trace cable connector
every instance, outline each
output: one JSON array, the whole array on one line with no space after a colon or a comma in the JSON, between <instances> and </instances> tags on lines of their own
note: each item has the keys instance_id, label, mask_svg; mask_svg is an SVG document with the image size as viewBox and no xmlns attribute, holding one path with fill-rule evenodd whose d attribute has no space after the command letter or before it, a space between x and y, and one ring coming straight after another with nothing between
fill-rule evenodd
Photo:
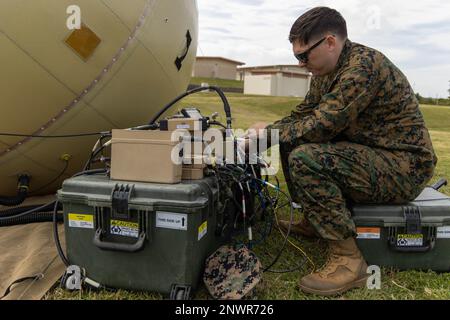
<instances>
[{"instance_id":1,"label":"cable connector","mask_svg":"<svg viewBox=\"0 0 450 320\"><path fill-rule=\"evenodd\" d=\"M63 154L60 156L60 160L68 162L72 157L71 155L66 153L67 154Z\"/></svg>"},{"instance_id":2,"label":"cable connector","mask_svg":"<svg viewBox=\"0 0 450 320\"><path fill-rule=\"evenodd\" d=\"M18 179L18 190L22 190L23 189L28 190L29 188L30 181L32 177L26 174L22 174L24 175L20 175Z\"/></svg>"}]
</instances>

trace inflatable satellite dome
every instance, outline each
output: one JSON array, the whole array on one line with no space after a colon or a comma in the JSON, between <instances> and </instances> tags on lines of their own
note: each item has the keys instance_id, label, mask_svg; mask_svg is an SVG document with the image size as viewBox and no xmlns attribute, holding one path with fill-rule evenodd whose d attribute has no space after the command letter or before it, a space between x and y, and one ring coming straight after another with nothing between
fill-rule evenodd
<instances>
[{"instance_id":1,"label":"inflatable satellite dome","mask_svg":"<svg viewBox=\"0 0 450 320\"><path fill-rule=\"evenodd\" d=\"M0 196L13 196L17 194L18 177L25 174L31 177L29 192L39 194L47 194L56 190L64 179L81 170L99 136L86 136L66 138L45 138L29 136L52 136L99 132L117 128L125 128L144 124L169 101L187 89L196 55L198 31L198 10L196 0L1 0L0 5L0 111ZM77 22L82 22L74 29L69 27Z\"/></svg>"}]
</instances>

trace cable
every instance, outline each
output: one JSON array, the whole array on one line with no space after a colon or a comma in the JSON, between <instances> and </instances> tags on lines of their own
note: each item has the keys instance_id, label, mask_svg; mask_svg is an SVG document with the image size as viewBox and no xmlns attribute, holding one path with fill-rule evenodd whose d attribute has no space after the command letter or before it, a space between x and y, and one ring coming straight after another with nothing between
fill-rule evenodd
<instances>
[{"instance_id":1,"label":"cable","mask_svg":"<svg viewBox=\"0 0 450 320\"><path fill-rule=\"evenodd\" d=\"M207 86L205 87L201 87L193 89L182 94L176 98L168 104L162 109L149 121L149 125L153 124L168 110L172 107L178 102L188 96L196 93L208 90L214 90L219 96L223 102L224 110L227 120L227 124L226 129L231 131L232 126L231 125L232 121L231 114L231 109L228 101L225 95L221 89L217 87L213 86Z\"/></svg>"},{"instance_id":2,"label":"cable","mask_svg":"<svg viewBox=\"0 0 450 320\"><path fill-rule=\"evenodd\" d=\"M19 207L17 207L1 211L0 212L0 216L3 217L12 217L22 213L26 211L32 210L40 207L44 205L42 204L38 204L40 205L31 205ZM42 212L47 212L53 208L53 203L48 206L49 207L41 208Z\"/></svg>"},{"instance_id":3,"label":"cable","mask_svg":"<svg viewBox=\"0 0 450 320\"><path fill-rule=\"evenodd\" d=\"M98 154L102 152L104 149L105 148L110 145L112 141L110 140L107 142L103 144L102 143L103 139L110 137L112 136L110 135L106 135L99 138L99 139L96 143L87 162L86 163L83 168L83 171L89 170L92 162ZM102 145L101 146L97 148L98 145Z\"/></svg>"},{"instance_id":4,"label":"cable","mask_svg":"<svg viewBox=\"0 0 450 320\"><path fill-rule=\"evenodd\" d=\"M216 125L221 127L225 129L227 129L227 127L223 124L219 122L215 121L212 121L208 124L212 125Z\"/></svg>"},{"instance_id":5,"label":"cable","mask_svg":"<svg viewBox=\"0 0 450 320\"><path fill-rule=\"evenodd\" d=\"M24 174L20 176L19 175L18 182L17 195L12 197L4 196L0 196L0 205L9 206L15 206L19 205L24 202L27 196L28 196L28 192L30 180L30 176Z\"/></svg>"},{"instance_id":6,"label":"cable","mask_svg":"<svg viewBox=\"0 0 450 320\"><path fill-rule=\"evenodd\" d=\"M39 211L41 212L36 212L25 215L27 216L16 217L8 217L8 219L4 221L0 221L0 227L12 226L28 224L34 223L51 222L53 219L53 212ZM58 221L62 221L62 216L58 216Z\"/></svg>"},{"instance_id":7,"label":"cable","mask_svg":"<svg viewBox=\"0 0 450 320\"><path fill-rule=\"evenodd\" d=\"M29 210L26 211L13 216L5 217L0 217L0 221L6 221L11 219L12 218L18 218L23 217L36 212L40 212L42 210L55 203L55 201L53 201L51 202L36 208Z\"/></svg>"},{"instance_id":8,"label":"cable","mask_svg":"<svg viewBox=\"0 0 450 320\"><path fill-rule=\"evenodd\" d=\"M0 133L0 136L22 137L39 138L71 138L80 137L95 136L104 134L104 132L96 132L94 133L83 133L79 134L61 135L31 135L15 133Z\"/></svg>"},{"instance_id":9,"label":"cable","mask_svg":"<svg viewBox=\"0 0 450 320\"><path fill-rule=\"evenodd\" d=\"M288 239L289 244L290 244L304 255L306 259L310 262L313 267L313 270L317 269L316 268L315 264L306 252L300 247L296 245ZM278 218L275 214L275 217L278 229L280 233L284 236L284 234L280 227L278 219ZM297 270L301 268L301 265L302 267L304 263L302 263L299 268L291 269L293 270L288 272L292 272Z\"/></svg>"},{"instance_id":10,"label":"cable","mask_svg":"<svg viewBox=\"0 0 450 320\"><path fill-rule=\"evenodd\" d=\"M96 174L107 173L107 170L105 169L91 169L93 170L88 170L82 171L73 175L72 178L75 177L81 176L82 175L91 175Z\"/></svg>"},{"instance_id":11,"label":"cable","mask_svg":"<svg viewBox=\"0 0 450 320\"><path fill-rule=\"evenodd\" d=\"M49 182L35 190L31 191L29 195L34 194L42 190L51 185L64 175L64 174L68 168L69 162L68 160L65 160L65 165L62 171L53 179Z\"/></svg>"},{"instance_id":12,"label":"cable","mask_svg":"<svg viewBox=\"0 0 450 320\"><path fill-rule=\"evenodd\" d=\"M70 264L63 251L61 245L59 238L57 222L57 217L58 207L59 201L57 200L56 199L53 211L53 234L55 243L58 253L58 254L65 265L68 268Z\"/></svg>"},{"instance_id":13,"label":"cable","mask_svg":"<svg viewBox=\"0 0 450 320\"><path fill-rule=\"evenodd\" d=\"M290 224L289 224L286 236L284 237L284 241L282 246L277 255L272 262L268 266L263 269L263 272L273 272L269 269L277 263L280 257L286 246L289 235L291 230L291 226L293 222L293 208L291 199L289 195L288 195L283 191L278 188L274 185L263 180L256 180L261 182L265 185L269 186L273 188L284 195L291 202L290 211Z\"/></svg>"}]
</instances>

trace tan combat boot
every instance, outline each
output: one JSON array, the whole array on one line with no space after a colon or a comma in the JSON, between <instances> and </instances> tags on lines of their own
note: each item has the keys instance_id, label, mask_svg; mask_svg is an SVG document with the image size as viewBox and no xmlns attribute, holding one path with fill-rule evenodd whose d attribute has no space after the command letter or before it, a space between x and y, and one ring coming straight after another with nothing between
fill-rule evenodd
<instances>
[{"instance_id":1,"label":"tan combat boot","mask_svg":"<svg viewBox=\"0 0 450 320\"><path fill-rule=\"evenodd\" d=\"M353 238L339 241L329 241L330 249L330 256L325 266L320 270L302 278L299 285L301 290L305 292L326 296L340 294L350 289L360 287L364 287L369 276L367 273L367 265Z\"/></svg>"},{"instance_id":2,"label":"tan combat boot","mask_svg":"<svg viewBox=\"0 0 450 320\"><path fill-rule=\"evenodd\" d=\"M303 218L298 222L293 222L291 226L290 233L293 234L304 237L305 238L318 238L318 236L315 230L311 224L309 223L307 219ZM291 221L281 220L280 219L279 224L280 227L286 234L288 229L290 222Z\"/></svg>"}]
</instances>

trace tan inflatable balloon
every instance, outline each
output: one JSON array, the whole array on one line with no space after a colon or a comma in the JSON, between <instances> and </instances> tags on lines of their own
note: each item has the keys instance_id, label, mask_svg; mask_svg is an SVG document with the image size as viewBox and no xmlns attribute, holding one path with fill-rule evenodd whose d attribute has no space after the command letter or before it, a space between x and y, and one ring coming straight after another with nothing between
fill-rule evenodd
<instances>
[{"instance_id":1,"label":"tan inflatable balloon","mask_svg":"<svg viewBox=\"0 0 450 320\"><path fill-rule=\"evenodd\" d=\"M95 132L144 124L169 101L186 90L196 54L198 30L198 12L196 0L0 0L0 107L2 112L0 119L0 133L16 133L30 135L62 135ZM55 191L64 179L81 170L94 144L98 137L86 137L55 139L31 138L0 135L0 195L15 195L18 175L31 174L30 190L43 194ZM60 158L68 155L70 159L64 175L49 186L43 187L61 174L66 162Z\"/></svg>"}]
</instances>

